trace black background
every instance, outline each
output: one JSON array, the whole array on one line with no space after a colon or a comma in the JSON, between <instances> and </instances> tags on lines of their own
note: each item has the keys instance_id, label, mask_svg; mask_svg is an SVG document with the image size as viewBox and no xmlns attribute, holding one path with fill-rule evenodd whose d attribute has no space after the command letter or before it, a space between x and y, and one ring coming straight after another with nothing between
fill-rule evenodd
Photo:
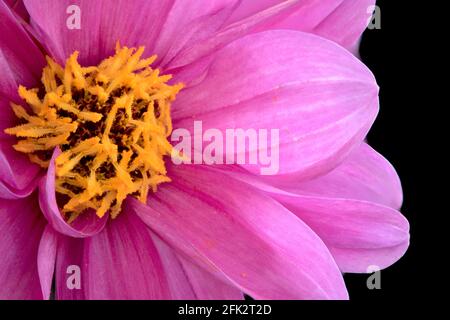
<instances>
[{"instance_id":1,"label":"black background","mask_svg":"<svg viewBox=\"0 0 450 320\"><path fill-rule=\"evenodd\" d=\"M422 255L424 248L426 209L423 198L423 189L427 187L422 176L423 164L420 157L425 152L423 132L424 128L418 125L422 108L420 94L422 90L418 82L420 63L415 46L420 46L420 39L416 31L412 26L416 26L410 9L413 5L406 6L399 1L379 1L376 2L381 11L381 29L368 30L364 33L360 50L361 59L374 73L380 88L380 113L368 137L368 143L389 160L395 167L402 181L404 196L402 212L410 222L411 230L411 244L404 257L388 269L381 271L381 290L368 290L366 286L367 275L346 274L345 278L351 299L368 301L397 300L409 300L426 296L427 292L423 290L423 275L421 263L425 259ZM427 122L423 118L422 123Z\"/></svg>"}]
</instances>

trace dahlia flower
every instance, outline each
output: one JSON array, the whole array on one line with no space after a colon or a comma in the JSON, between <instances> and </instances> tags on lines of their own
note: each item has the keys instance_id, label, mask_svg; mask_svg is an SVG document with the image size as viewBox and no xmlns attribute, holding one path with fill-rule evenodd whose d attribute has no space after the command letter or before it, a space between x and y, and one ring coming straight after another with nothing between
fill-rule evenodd
<instances>
[{"instance_id":1,"label":"dahlia flower","mask_svg":"<svg viewBox=\"0 0 450 320\"><path fill-rule=\"evenodd\" d=\"M0 0L0 101L1 115L0 127L0 299L49 299L54 285L55 299L242 299L246 294L256 299L348 299L342 273L367 273L371 265L386 269L403 255L409 244L408 223L399 211L403 200L400 181L393 167L364 141L378 111L378 87L374 76L357 57L359 39L368 22L368 9L375 0L213 0L209 1L179 0L90 1L76 0ZM190 163L186 156L191 150L176 150L171 134L180 128L190 133L196 121L201 121L203 130L252 129L279 129L279 162L275 174L261 175L262 163ZM232 158L243 150L233 150Z\"/></svg>"}]
</instances>

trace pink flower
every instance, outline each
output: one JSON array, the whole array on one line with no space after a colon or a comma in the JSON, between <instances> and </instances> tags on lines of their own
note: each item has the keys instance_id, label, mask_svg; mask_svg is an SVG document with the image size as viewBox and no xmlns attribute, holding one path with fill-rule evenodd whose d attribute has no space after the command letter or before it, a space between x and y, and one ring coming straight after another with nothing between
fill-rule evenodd
<instances>
[{"instance_id":1,"label":"pink flower","mask_svg":"<svg viewBox=\"0 0 450 320\"><path fill-rule=\"evenodd\" d=\"M0 121L0 298L13 299L48 299L54 278L57 299L242 299L244 293L258 299L348 299L342 273L366 273L371 265L387 268L403 255L409 245L409 225L399 211L402 203L401 185L393 166L363 141L378 113L378 87L373 75L351 52L356 53L360 36L369 21L368 10L375 0L316 0L294 1L268 0L222 0L200 1L179 0L105 1L75 1L26 0L13 8L14 1L0 1L0 68L0 106L2 114ZM113 53L117 41L128 47L145 46L145 55L158 54L155 66L164 74L173 74L170 84L183 83L185 87L172 103L172 128L191 128L194 120L201 120L204 128L280 129L280 159L278 175L259 176L260 166L173 165L166 159L169 183L161 184L156 192L150 192L147 205L129 196L116 219L89 211L68 222L58 206L55 188L55 152L48 168L42 169L12 147L18 139L3 131L18 124L9 102L26 106L18 93L19 84L29 89L38 87L47 54L62 66L74 51L79 51L78 60L82 66L94 66ZM67 7L74 4L80 7L81 29L67 27ZM68 283L72 266L79 267L80 286L71 287Z\"/></svg>"}]
</instances>

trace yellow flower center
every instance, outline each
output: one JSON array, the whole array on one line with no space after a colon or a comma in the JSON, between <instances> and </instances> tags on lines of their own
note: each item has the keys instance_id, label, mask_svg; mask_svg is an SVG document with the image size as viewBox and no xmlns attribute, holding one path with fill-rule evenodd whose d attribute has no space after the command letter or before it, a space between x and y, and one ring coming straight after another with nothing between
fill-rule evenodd
<instances>
[{"instance_id":1,"label":"yellow flower center","mask_svg":"<svg viewBox=\"0 0 450 320\"><path fill-rule=\"evenodd\" d=\"M59 147L62 153L55 159L56 173L56 191L59 195L63 215L70 222L87 209L94 209L100 218L108 211L114 219L120 212L122 203L129 194L146 203L149 188L154 192L160 183L171 181L166 174L164 158L172 153L172 147L166 138L171 134L172 126L170 115L170 105L184 85L168 85L171 75L160 75L159 70L150 68L157 56L141 59L145 47L138 49L123 47L117 44L115 55L104 60L97 66L81 67L77 61L78 52L74 52L67 61L64 68L47 56L48 65L43 69L41 89L27 89L20 85L18 92L21 98L25 100L31 110L16 104L11 104L14 112L21 122L18 126L4 130L8 134L18 137L18 143L13 147L18 151L28 154L30 159L44 168L48 167L54 147Z\"/></svg>"}]
</instances>

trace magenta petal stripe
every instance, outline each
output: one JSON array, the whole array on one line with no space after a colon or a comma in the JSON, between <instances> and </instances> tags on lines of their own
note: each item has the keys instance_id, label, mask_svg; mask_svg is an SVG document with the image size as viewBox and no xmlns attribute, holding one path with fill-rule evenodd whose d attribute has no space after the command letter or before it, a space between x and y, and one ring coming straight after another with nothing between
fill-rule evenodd
<instances>
[{"instance_id":1,"label":"magenta petal stripe","mask_svg":"<svg viewBox=\"0 0 450 320\"><path fill-rule=\"evenodd\" d=\"M320 239L300 219L271 199L260 194L256 190L211 169L197 166L184 166L171 168L172 183L161 187L157 193L149 197L149 207L131 199L131 206L147 225L172 246L184 254L196 258L201 257L210 263L241 290L257 299L344 299L348 297L342 277L329 251Z\"/></svg>"},{"instance_id":2,"label":"magenta petal stripe","mask_svg":"<svg viewBox=\"0 0 450 320\"><path fill-rule=\"evenodd\" d=\"M23 3L23 0L5 0L6 4L11 8L13 12L19 16L20 18L25 20L26 22L29 18L29 16L27 11Z\"/></svg>"},{"instance_id":3,"label":"magenta petal stripe","mask_svg":"<svg viewBox=\"0 0 450 320\"><path fill-rule=\"evenodd\" d=\"M0 299L42 299L43 297L39 280L37 263L39 242L41 238L45 225L45 219L42 218L38 208L37 197L34 195L24 199L14 200L8 200L0 199L0 233L2 236L0 243Z\"/></svg>"}]
</instances>

